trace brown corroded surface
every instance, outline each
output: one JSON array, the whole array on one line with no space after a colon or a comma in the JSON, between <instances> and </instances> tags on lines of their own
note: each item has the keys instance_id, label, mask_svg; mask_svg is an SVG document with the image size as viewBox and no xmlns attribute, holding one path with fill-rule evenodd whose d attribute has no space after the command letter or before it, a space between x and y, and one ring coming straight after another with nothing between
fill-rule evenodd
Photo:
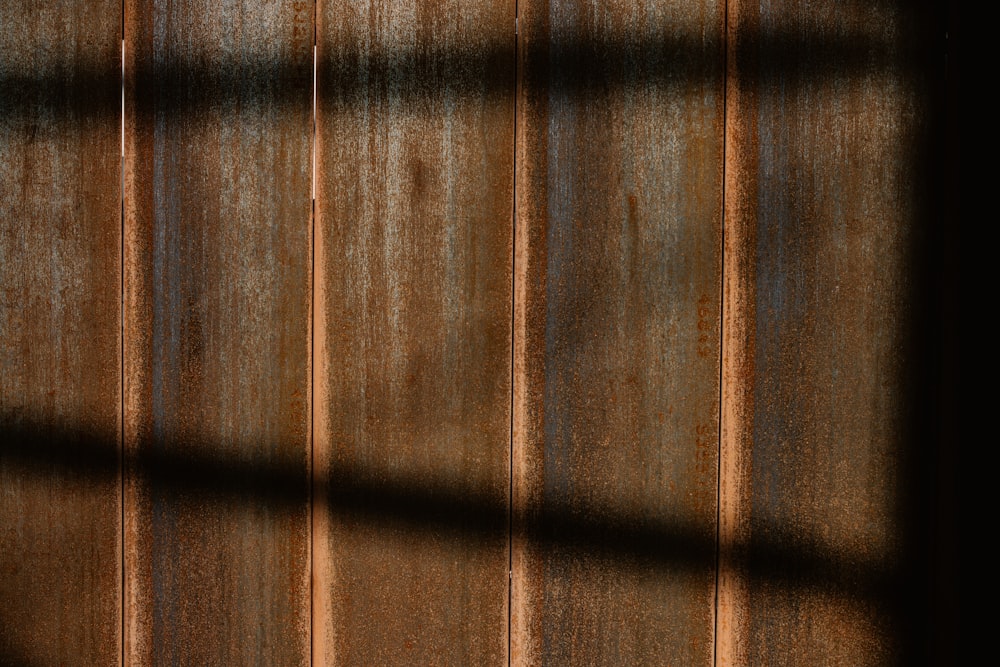
<instances>
[{"instance_id":1,"label":"brown corroded surface","mask_svg":"<svg viewBox=\"0 0 1000 667\"><path fill-rule=\"evenodd\" d=\"M309 486L310 159L313 10L310 1L281 3L129 0L126 4L125 349L126 538L126 659L130 664L293 665L309 663Z\"/></svg>"},{"instance_id":2,"label":"brown corroded surface","mask_svg":"<svg viewBox=\"0 0 1000 667\"><path fill-rule=\"evenodd\" d=\"M0 665L117 665L120 657L121 602L119 435L120 401L120 2L0 2Z\"/></svg>"},{"instance_id":3,"label":"brown corroded surface","mask_svg":"<svg viewBox=\"0 0 1000 667\"><path fill-rule=\"evenodd\" d=\"M723 123L723 2L586 3L569 0L520 2L519 62L513 487L514 531L511 641L513 664L651 664L712 665L713 655L720 326Z\"/></svg>"},{"instance_id":4,"label":"brown corroded surface","mask_svg":"<svg viewBox=\"0 0 1000 667\"><path fill-rule=\"evenodd\" d=\"M314 658L318 664L501 665L507 664L508 531L514 91L514 3L479 0L438 2L427 0L319 3L316 271Z\"/></svg>"},{"instance_id":5,"label":"brown corroded surface","mask_svg":"<svg viewBox=\"0 0 1000 667\"><path fill-rule=\"evenodd\" d=\"M726 179L726 262L719 636L719 664L869 665L906 664L904 570L921 555L910 551L905 514L913 508L907 476L913 472L912 391L906 384L914 366L914 298L922 204L921 127L925 119L916 78L917 3L753 2L729 1L729 68Z\"/></svg>"}]
</instances>

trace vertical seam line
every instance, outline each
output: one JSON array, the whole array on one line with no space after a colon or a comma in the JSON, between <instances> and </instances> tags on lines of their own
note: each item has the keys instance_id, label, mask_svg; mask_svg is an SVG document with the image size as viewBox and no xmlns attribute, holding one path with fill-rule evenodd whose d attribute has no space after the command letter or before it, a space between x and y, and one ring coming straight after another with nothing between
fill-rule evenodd
<instances>
[{"instance_id":1,"label":"vertical seam line","mask_svg":"<svg viewBox=\"0 0 1000 667\"><path fill-rule=\"evenodd\" d=\"M119 204L120 222L119 257L119 373L120 377L119 416L119 454L120 531L119 540L121 572L120 577L120 665L124 666L126 662L126 633L127 629L126 614L126 550L125 546L126 516L125 415L125 388L126 384L125 371L125 214L124 210L125 168L125 0L121 0L120 41L121 63L120 67L121 123L120 171L119 186L120 191Z\"/></svg>"},{"instance_id":2,"label":"vertical seam line","mask_svg":"<svg viewBox=\"0 0 1000 667\"><path fill-rule=\"evenodd\" d=\"M314 646L316 641L313 636L315 615L314 604L315 590L315 478L316 474L315 451L315 340L316 298L317 293L315 244L316 232L316 196L317 192L316 173L317 131L317 65L318 0L314 0L312 19L313 23L312 76L310 170L310 195L311 199L310 222L310 307L309 340L309 496L308 504L309 516L309 665L315 665Z\"/></svg>"},{"instance_id":3,"label":"vertical seam line","mask_svg":"<svg viewBox=\"0 0 1000 667\"><path fill-rule=\"evenodd\" d=\"M725 327L725 283L726 271L725 250L727 201L726 194L726 164L728 131L728 94L729 74L728 21L729 15L728 0L723 2L722 74L723 122L721 188L720 270L719 281L719 396L717 462L716 536L715 571L715 595L713 633L713 666L718 667L720 585L722 509L723 418L725 397L724 388L724 363L723 354Z\"/></svg>"},{"instance_id":4,"label":"vertical seam line","mask_svg":"<svg viewBox=\"0 0 1000 667\"><path fill-rule=\"evenodd\" d=\"M514 416L516 408L515 383L517 378L516 369L516 313L517 275L516 266L517 244L517 181L518 175L517 154L518 130L519 32L518 28L519 6L517 0L514 3L514 15L515 21L513 58L514 62L513 75L512 197L511 271L511 313L510 317L511 335L510 362L510 412L508 484L508 571L507 594L507 666L512 667L512 615L513 593L513 511L514 489Z\"/></svg>"}]
</instances>

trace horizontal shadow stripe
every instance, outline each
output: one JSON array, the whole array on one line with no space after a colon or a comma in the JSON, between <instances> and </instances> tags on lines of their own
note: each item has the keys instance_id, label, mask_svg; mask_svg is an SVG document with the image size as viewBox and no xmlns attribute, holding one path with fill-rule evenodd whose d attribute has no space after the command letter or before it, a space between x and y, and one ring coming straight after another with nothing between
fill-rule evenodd
<instances>
[{"instance_id":1,"label":"horizontal shadow stripe","mask_svg":"<svg viewBox=\"0 0 1000 667\"><path fill-rule=\"evenodd\" d=\"M507 500L465 488L457 489L433 481L379 478L363 470L341 470L318 482L328 490L325 501L336 518L392 530L419 531L436 538L478 543L506 539ZM613 507L585 514L570 506L551 504L527 510L527 519L515 527L515 539L525 539L534 547L569 556L613 558L625 565L657 569L701 572L715 567L715 526L692 526L650 521L616 512ZM297 464L228 458L212 451L211 442L145 442L139 454L125 461L129 474L165 500L178 499L208 503L248 503L281 511L303 507L308 501L307 461ZM898 587L892 566L854 560L814 544L804 544L790 532L774 531L767 539L756 538L736 548L737 566L752 580L768 582L776 586L819 591L860 599L883 600L895 597ZM73 479L98 485L115 483L118 472L118 452L114 438L104 438L66 424L52 425L0 413L0 469L29 478ZM234 447L238 451L261 451L260 445Z\"/></svg>"},{"instance_id":2,"label":"horizontal shadow stripe","mask_svg":"<svg viewBox=\"0 0 1000 667\"><path fill-rule=\"evenodd\" d=\"M719 35L688 35L665 31L655 34L596 40L554 38L546 44L531 42L520 45L524 92L531 97L554 89L562 95L589 95L631 87L657 87L682 93L690 87L722 80L723 45ZM451 45L433 50L422 47L365 52L341 48L321 57L318 94L321 108L350 108L386 100L415 109L428 100L451 94L502 99L513 95L514 34L504 44L496 40L484 49ZM153 112L181 116L213 110L223 114L300 105L305 111L311 109L312 73L311 53L305 61L289 62L266 52L249 51L227 59L175 58L157 66L145 59L134 73L134 97L139 115ZM736 56L737 75L742 85L756 86L779 79L786 88L876 73L904 76L919 71L931 53L893 49L892 45L863 34L809 36L796 31L776 31L740 39ZM49 116L54 121L92 120L103 117L120 118L120 63L116 61L103 68L59 61L43 63L46 73L15 72L0 53L0 137L4 121L28 122Z\"/></svg>"}]
</instances>

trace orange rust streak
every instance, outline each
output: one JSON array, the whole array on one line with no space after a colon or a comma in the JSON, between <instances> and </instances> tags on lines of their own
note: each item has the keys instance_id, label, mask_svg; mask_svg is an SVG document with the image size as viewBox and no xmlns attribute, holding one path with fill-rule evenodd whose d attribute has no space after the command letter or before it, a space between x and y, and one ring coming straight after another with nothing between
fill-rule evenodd
<instances>
[{"instance_id":1,"label":"orange rust streak","mask_svg":"<svg viewBox=\"0 0 1000 667\"><path fill-rule=\"evenodd\" d=\"M375 1L351 3L322 2L319 6L318 59L316 419L316 471L331 504L316 505L314 655L324 664L498 664L506 662L508 553L505 514L480 511L483 498L490 508L507 506L509 489L511 321L513 66L510 50L514 2ZM399 479L418 480L424 500L466 496L471 502L431 512L428 527L365 519L367 509L379 515L411 514L415 508L385 506L399 500L389 492ZM454 540L441 530L440 523L465 526L468 539ZM372 486L345 501L357 476L372 480Z\"/></svg>"},{"instance_id":2,"label":"orange rust streak","mask_svg":"<svg viewBox=\"0 0 1000 667\"><path fill-rule=\"evenodd\" d=\"M519 4L518 235L516 306L512 664L658 664L668 655L681 664L710 665L713 642L717 467L723 113L722 3L649 2L640 9L627 2L589 3L532 1ZM687 536L683 568L648 557L658 547L643 529L664 524ZM574 520L609 526L602 534L574 533ZM614 541L631 533L628 556Z\"/></svg>"},{"instance_id":3,"label":"orange rust streak","mask_svg":"<svg viewBox=\"0 0 1000 667\"><path fill-rule=\"evenodd\" d=\"M0 357L0 664L23 665L76 664L119 665L121 621L120 360L120 115L120 2L0 3ZM38 441L53 424L69 422L75 426L28 472L17 466L17 451ZM109 444L93 461L100 471L77 476L57 462L85 444L91 432Z\"/></svg>"},{"instance_id":4,"label":"orange rust streak","mask_svg":"<svg viewBox=\"0 0 1000 667\"><path fill-rule=\"evenodd\" d=\"M126 435L127 461L134 464L171 453L175 483L154 484L144 475L130 474L126 491L127 659L136 665L157 661L199 664L309 663L310 288L310 146L312 131L312 2L230 5L201 0L168 3L128 0L126 7ZM263 471L232 482L257 492L221 502L209 489L184 486L204 457L265 462ZM268 467L288 472L281 504L266 489Z\"/></svg>"}]
</instances>

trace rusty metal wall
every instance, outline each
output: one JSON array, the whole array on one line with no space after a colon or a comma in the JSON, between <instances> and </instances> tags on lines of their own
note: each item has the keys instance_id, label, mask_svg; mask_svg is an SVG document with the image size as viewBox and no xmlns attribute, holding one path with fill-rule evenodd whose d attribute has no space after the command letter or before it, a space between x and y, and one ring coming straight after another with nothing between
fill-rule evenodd
<instances>
[{"instance_id":1,"label":"rusty metal wall","mask_svg":"<svg viewBox=\"0 0 1000 667\"><path fill-rule=\"evenodd\" d=\"M132 664L299 665L309 663L310 508L309 503L310 439L311 175L313 6L309 1L281 3L129 0L126 4L125 302L126 590L126 660Z\"/></svg>"},{"instance_id":2,"label":"rusty metal wall","mask_svg":"<svg viewBox=\"0 0 1000 667\"><path fill-rule=\"evenodd\" d=\"M117 665L119 660L121 578L119 445L120 441L120 59L121 13L119 0L84 3L65 1L0 3L0 665Z\"/></svg>"},{"instance_id":3,"label":"rusty metal wall","mask_svg":"<svg viewBox=\"0 0 1000 667\"><path fill-rule=\"evenodd\" d=\"M918 409L922 366L934 360L921 354L922 253L932 184L927 177L928 75L932 61L921 2L752 2L729 1L726 191L725 314L719 651L720 664L886 665L922 662L922 638L910 621L922 602L925 579L912 579L926 551L914 531L913 513L920 510L921 440Z\"/></svg>"},{"instance_id":4,"label":"rusty metal wall","mask_svg":"<svg viewBox=\"0 0 1000 667\"><path fill-rule=\"evenodd\" d=\"M496 665L507 664L508 522L511 368L511 289L514 96L514 3L489 0L377 0L357 3L320 2L318 28L315 389L316 506L315 513L314 658L322 664L443 664Z\"/></svg>"},{"instance_id":5,"label":"rusty metal wall","mask_svg":"<svg viewBox=\"0 0 1000 667\"><path fill-rule=\"evenodd\" d=\"M927 596L932 546L927 478L948 484L931 466L934 400L932 308L921 302L936 280L928 259L935 232L933 117L936 0L721 1L455 0L77 2L0 2L0 665L228 664L763 664L875 665L919 662L934 630Z\"/></svg>"},{"instance_id":6,"label":"rusty metal wall","mask_svg":"<svg viewBox=\"0 0 1000 667\"><path fill-rule=\"evenodd\" d=\"M724 103L724 2L590 2L571 0L535 0L519 2L519 58L514 437L514 536L511 639L513 664L712 664L714 624Z\"/></svg>"}]
</instances>

